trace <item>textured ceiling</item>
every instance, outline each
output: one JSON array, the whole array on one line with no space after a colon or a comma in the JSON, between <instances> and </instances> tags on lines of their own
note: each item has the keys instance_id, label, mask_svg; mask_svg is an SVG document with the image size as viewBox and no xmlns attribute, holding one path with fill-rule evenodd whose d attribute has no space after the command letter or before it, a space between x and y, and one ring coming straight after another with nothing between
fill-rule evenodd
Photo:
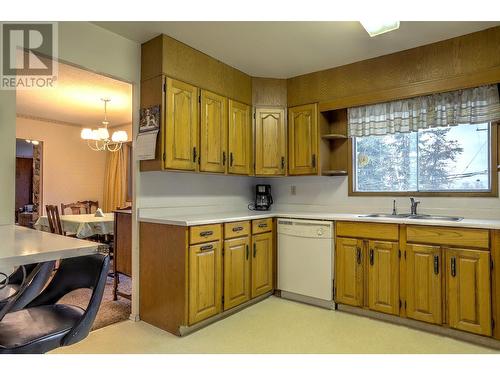
<instances>
[{"instance_id":1,"label":"textured ceiling","mask_svg":"<svg viewBox=\"0 0 500 375\"><path fill-rule=\"evenodd\" d=\"M132 123L132 85L127 83L59 62L58 69L57 86L52 88L16 90L16 113L20 116L78 125L84 125L94 127L99 125L103 119L104 106L100 99L104 97L111 99L108 105L108 117L110 127Z\"/></svg>"},{"instance_id":2,"label":"textured ceiling","mask_svg":"<svg viewBox=\"0 0 500 375\"><path fill-rule=\"evenodd\" d=\"M162 33L170 36L252 76L265 77L285 78L347 64L447 39L500 25L499 22L402 22L399 30L371 38L357 21L333 21L329 22L95 22L95 24L132 40L142 43Z\"/></svg>"}]
</instances>

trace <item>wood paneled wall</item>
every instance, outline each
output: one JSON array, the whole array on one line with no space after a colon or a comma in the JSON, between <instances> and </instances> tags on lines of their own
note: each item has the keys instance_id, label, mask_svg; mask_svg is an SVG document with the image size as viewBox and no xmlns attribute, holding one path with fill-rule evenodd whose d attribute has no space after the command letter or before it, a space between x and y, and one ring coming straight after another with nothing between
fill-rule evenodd
<instances>
[{"instance_id":1,"label":"wood paneled wall","mask_svg":"<svg viewBox=\"0 0 500 375\"><path fill-rule=\"evenodd\" d=\"M256 106L287 107L287 79L262 78L258 77L252 77L252 104Z\"/></svg>"},{"instance_id":2,"label":"wood paneled wall","mask_svg":"<svg viewBox=\"0 0 500 375\"><path fill-rule=\"evenodd\" d=\"M142 45L141 81L143 81L163 74L173 78L213 92L247 104L252 104L252 80L250 76L201 52L166 35L160 35Z\"/></svg>"},{"instance_id":3,"label":"wood paneled wall","mask_svg":"<svg viewBox=\"0 0 500 375\"><path fill-rule=\"evenodd\" d=\"M320 110L341 108L427 94L431 93L481 85L500 81L500 27L495 27L486 30L431 44L339 67L295 77L287 80L288 106L292 106L320 101Z\"/></svg>"}]
</instances>

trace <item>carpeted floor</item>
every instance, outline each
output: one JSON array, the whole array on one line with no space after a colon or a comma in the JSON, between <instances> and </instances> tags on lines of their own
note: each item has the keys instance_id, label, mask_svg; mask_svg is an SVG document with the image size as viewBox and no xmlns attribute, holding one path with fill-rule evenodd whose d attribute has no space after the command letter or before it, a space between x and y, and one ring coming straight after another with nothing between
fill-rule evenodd
<instances>
[{"instance_id":1,"label":"carpeted floor","mask_svg":"<svg viewBox=\"0 0 500 375\"><path fill-rule=\"evenodd\" d=\"M113 301L113 278L108 277L102 302L95 321L91 330L96 330L115 323L127 320L131 312L131 301L119 296L117 301ZM61 299L60 303L70 304L86 308L91 294L91 291L87 289L80 289L70 293ZM131 294L131 279L124 275L120 275L120 279L119 290L125 293Z\"/></svg>"}]
</instances>

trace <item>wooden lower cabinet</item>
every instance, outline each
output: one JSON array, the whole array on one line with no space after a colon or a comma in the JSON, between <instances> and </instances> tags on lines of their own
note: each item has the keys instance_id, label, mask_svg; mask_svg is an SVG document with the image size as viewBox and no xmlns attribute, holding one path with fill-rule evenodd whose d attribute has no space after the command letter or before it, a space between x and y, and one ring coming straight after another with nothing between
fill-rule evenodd
<instances>
[{"instance_id":1,"label":"wooden lower cabinet","mask_svg":"<svg viewBox=\"0 0 500 375\"><path fill-rule=\"evenodd\" d=\"M439 324L443 323L442 312L442 260L441 249L439 246L417 245L412 244L406 246L406 298L407 304L406 311L408 317L414 319L430 323Z\"/></svg>"},{"instance_id":2,"label":"wooden lower cabinet","mask_svg":"<svg viewBox=\"0 0 500 375\"><path fill-rule=\"evenodd\" d=\"M247 301L250 299L251 276L250 261L250 237L247 236L239 238L225 240L224 245L224 310L227 310Z\"/></svg>"},{"instance_id":3,"label":"wooden lower cabinet","mask_svg":"<svg viewBox=\"0 0 500 375\"><path fill-rule=\"evenodd\" d=\"M491 335L492 328L491 313L490 268L490 255L489 251L465 249L449 249L445 249L446 255L447 307L448 305L448 322L450 327L482 335Z\"/></svg>"},{"instance_id":4,"label":"wooden lower cabinet","mask_svg":"<svg viewBox=\"0 0 500 375\"><path fill-rule=\"evenodd\" d=\"M271 231L266 233L257 234L252 236L252 250L251 273L252 274L251 281L251 297L254 298L270 291L273 289L273 235Z\"/></svg>"},{"instance_id":5,"label":"wooden lower cabinet","mask_svg":"<svg viewBox=\"0 0 500 375\"><path fill-rule=\"evenodd\" d=\"M193 245L189 247L189 306L188 310L189 314L188 324L191 325L215 315L222 311L222 254L220 241L216 241L197 245Z\"/></svg>"},{"instance_id":6,"label":"wooden lower cabinet","mask_svg":"<svg viewBox=\"0 0 500 375\"><path fill-rule=\"evenodd\" d=\"M368 241L368 259L369 263L368 270L368 307L372 310L390 314L399 314L399 268L398 243L381 241Z\"/></svg>"},{"instance_id":7,"label":"wooden lower cabinet","mask_svg":"<svg viewBox=\"0 0 500 375\"><path fill-rule=\"evenodd\" d=\"M362 257L363 241L358 239L346 238L342 238L338 237L336 240L335 275L336 284L335 295L336 302L356 306L363 306L363 270Z\"/></svg>"}]
</instances>

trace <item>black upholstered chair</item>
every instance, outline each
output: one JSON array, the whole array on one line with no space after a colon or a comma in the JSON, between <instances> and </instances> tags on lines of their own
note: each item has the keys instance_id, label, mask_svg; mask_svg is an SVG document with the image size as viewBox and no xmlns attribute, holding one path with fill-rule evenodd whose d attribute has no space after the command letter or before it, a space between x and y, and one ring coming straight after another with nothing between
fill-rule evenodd
<instances>
[{"instance_id":1,"label":"black upholstered chair","mask_svg":"<svg viewBox=\"0 0 500 375\"><path fill-rule=\"evenodd\" d=\"M78 342L85 338L89 333L101 303L109 267L109 255L97 253L91 255L73 258L63 259L55 275L45 290L22 310L6 314L0 324L0 354L38 354L47 352L61 346L67 346ZM70 292L82 288L91 288L92 292L88 305L85 310L79 307L57 303L61 298Z\"/></svg>"},{"instance_id":2,"label":"black upholstered chair","mask_svg":"<svg viewBox=\"0 0 500 375\"><path fill-rule=\"evenodd\" d=\"M24 266L24 271L20 266L9 278L9 282L4 288L0 290L0 322L6 313L17 311L23 308L39 295L49 279L55 266L55 261L50 261L37 264L32 264Z\"/></svg>"}]
</instances>

